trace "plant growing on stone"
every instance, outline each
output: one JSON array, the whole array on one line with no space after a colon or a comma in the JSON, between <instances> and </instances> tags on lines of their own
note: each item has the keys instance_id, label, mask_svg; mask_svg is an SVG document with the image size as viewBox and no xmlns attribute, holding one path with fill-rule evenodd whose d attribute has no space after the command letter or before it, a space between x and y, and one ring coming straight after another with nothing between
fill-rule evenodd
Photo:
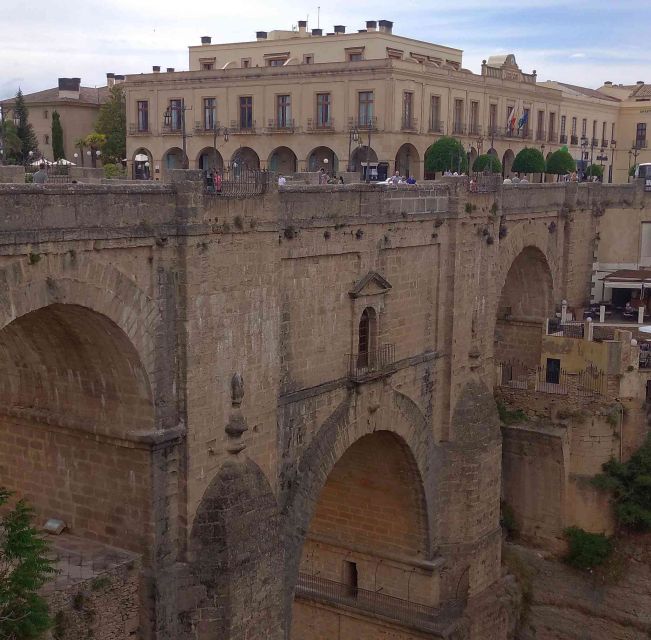
<instances>
[{"instance_id":1,"label":"plant growing on stone","mask_svg":"<svg viewBox=\"0 0 651 640\"><path fill-rule=\"evenodd\" d=\"M603 472L593 478L593 485L613 493L615 504L615 513L620 526L633 530L646 532L651 531L651 436L648 436L645 442L627 462L622 462L612 459L603 465Z\"/></svg>"},{"instance_id":2,"label":"plant growing on stone","mask_svg":"<svg viewBox=\"0 0 651 640\"><path fill-rule=\"evenodd\" d=\"M564 530L564 534L568 542L568 552L564 559L567 564L579 569L592 569L603 564L608 559L612 552L613 548L611 540L606 536L602 534L597 534L588 532L578 527L569 527Z\"/></svg>"},{"instance_id":3,"label":"plant growing on stone","mask_svg":"<svg viewBox=\"0 0 651 640\"><path fill-rule=\"evenodd\" d=\"M38 594L39 590L50 578L55 571L52 561L47 556L48 547L46 542L32 525L34 514L31 509L23 500L19 500L13 508L5 513L0 520L0 637L4 640L28 640L39 637L51 624L46 601ZM8 503L11 493L4 488L0 488L0 509Z\"/></svg>"}]
</instances>

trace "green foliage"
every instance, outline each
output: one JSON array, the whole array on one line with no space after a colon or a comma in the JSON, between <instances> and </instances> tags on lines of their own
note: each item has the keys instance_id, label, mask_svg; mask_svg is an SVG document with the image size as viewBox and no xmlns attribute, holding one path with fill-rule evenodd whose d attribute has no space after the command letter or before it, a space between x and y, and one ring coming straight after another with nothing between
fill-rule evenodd
<instances>
[{"instance_id":1,"label":"green foliage","mask_svg":"<svg viewBox=\"0 0 651 640\"><path fill-rule=\"evenodd\" d=\"M32 126L29 122L28 115L28 110L21 90L19 89L16 95L14 106L14 115L18 117L19 121L16 132L21 141L21 148L18 157L20 163L26 164L30 158L29 153L31 150L37 157L38 145L37 138Z\"/></svg>"},{"instance_id":2,"label":"green foliage","mask_svg":"<svg viewBox=\"0 0 651 640\"><path fill-rule=\"evenodd\" d=\"M95 128L96 133L103 135L105 140L102 151L107 163L120 163L126 154L126 101L124 92L118 84L110 89L108 101L101 106Z\"/></svg>"},{"instance_id":3,"label":"green foliage","mask_svg":"<svg viewBox=\"0 0 651 640\"><path fill-rule=\"evenodd\" d=\"M497 407L500 420L504 425L510 425L528 421L528 417L524 411L520 409L510 409L503 403L497 400Z\"/></svg>"},{"instance_id":4,"label":"green foliage","mask_svg":"<svg viewBox=\"0 0 651 640\"><path fill-rule=\"evenodd\" d=\"M646 441L628 461L624 463L612 459L603 465L603 473L596 476L593 480L593 484L601 489L611 491L615 501L615 513L620 525L633 530L642 531L651 531L651 436L648 436Z\"/></svg>"},{"instance_id":5,"label":"green foliage","mask_svg":"<svg viewBox=\"0 0 651 640\"><path fill-rule=\"evenodd\" d=\"M604 172L604 167L599 165L592 164L587 167L586 172L586 176L591 177L595 176L602 179Z\"/></svg>"},{"instance_id":6,"label":"green foliage","mask_svg":"<svg viewBox=\"0 0 651 640\"><path fill-rule=\"evenodd\" d=\"M39 637L51 624L46 601L37 592L44 585L55 571L52 561L47 558L48 545L32 525L33 511L20 499L12 510L6 511L0 520L0 638L10 640L27 640ZM9 491L0 487L0 507L6 505L11 495Z\"/></svg>"},{"instance_id":7,"label":"green foliage","mask_svg":"<svg viewBox=\"0 0 651 640\"><path fill-rule=\"evenodd\" d=\"M568 553L564 559L567 564L579 569L591 569L601 565L608 559L612 552L613 548L611 540L603 534L598 534L590 533L578 527L569 527L564 530L564 534L568 541L569 546Z\"/></svg>"},{"instance_id":8,"label":"green foliage","mask_svg":"<svg viewBox=\"0 0 651 640\"><path fill-rule=\"evenodd\" d=\"M0 122L0 138L3 142L4 152L4 161L8 164L21 164L21 156L22 142L18 135L16 127L12 121L8 119Z\"/></svg>"},{"instance_id":9,"label":"green foliage","mask_svg":"<svg viewBox=\"0 0 651 640\"><path fill-rule=\"evenodd\" d=\"M633 164L635 165L631 166L628 172L628 176L632 178L635 174L636 168L637 168L637 164Z\"/></svg>"},{"instance_id":10,"label":"green foliage","mask_svg":"<svg viewBox=\"0 0 651 640\"><path fill-rule=\"evenodd\" d=\"M546 173L560 175L564 175L572 172L576 170L576 163L568 151L558 150L552 153L547 162Z\"/></svg>"},{"instance_id":11,"label":"green foliage","mask_svg":"<svg viewBox=\"0 0 651 640\"><path fill-rule=\"evenodd\" d=\"M124 167L120 164L110 163L103 164L103 169L105 177L111 179L121 178L126 176L126 171Z\"/></svg>"},{"instance_id":12,"label":"green foliage","mask_svg":"<svg viewBox=\"0 0 651 640\"><path fill-rule=\"evenodd\" d=\"M514 172L529 174L530 173L543 173L545 170L545 161L543 156L539 149L524 147L516 156L513 162L511 169Z\"/></svg>"},{"instance_id":13,"label":"green foliage","mask_svg":"<svg viewBox=\"0 0 651 640\"><path fill-rule=\"evenodd\" d=\"M425 169L430 172L447 171L445 170L467 172L467 155L461 142L452 137L444 136L435 142L425 153Z\"/></svg>"},{"instance_id":14,"label":"green foliage","mask_svg":"<svg viewBox=\"0 0 651 640\"><path fill-rule=\"evenodd\" d=\"M96 167L97 157L96 151L100 151L102 154L106 143L106 137L104 134L92 133L86 136L83 140L83 146L88 147L91 152L91 163L92 167Z\"/></svg>"},{"instance_id":15,"label":"green foliage","mask_svg":"<svg viewBox=\"0 0 651 640\"><path fill-rule=\"evenodd\" d=\"M476 172L481 172L488 171L494 173L501 173L502 169L502 165L497 157L491 154L482 154L477 157L473 163L472 170Z\"/></svg>"},{"instance_id":16,"label":"green foliage","mask_svg":"<svg viewBox=\"0 0 651 640\"><path fill-rule=\"evenodd\" d=\"M52 121L51 130L53 154L54 162L65 157L63 131L59 114L56 110L52 112Z\"/></svg>"}]
</instances>

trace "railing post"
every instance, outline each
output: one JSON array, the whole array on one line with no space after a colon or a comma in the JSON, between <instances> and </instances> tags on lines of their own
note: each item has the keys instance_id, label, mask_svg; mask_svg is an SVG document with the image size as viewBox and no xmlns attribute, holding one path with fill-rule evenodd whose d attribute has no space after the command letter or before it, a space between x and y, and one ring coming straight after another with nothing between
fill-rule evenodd
<instances>
[{"instance_id":1,"label":"railing post","mask_svg":"<svg viewBox=\"0 0 651 640\"><path fill-rule=\"evenodd\" d=\"M644 306L640 306L638 309L638 324L643 324L644 320L644 312L645 308Z\"/></svg>"},{"instance_id":2,"label":"railing post","mask_svg":"<svg viewBox=\"0 0 651 640\"><path fill-rule=\"evenodd\" d=\"M584 323L584 339L588 341L593 341L593 325L592 320L589 316Z\"/></svg>"},{"instance_id":3,"label":"railing post","mask_svg":"<svg viewBox=\"0 0 651 640\"><path fill-rule=\"evenodd\" d=\"M600 323L604 323L605 321L605 305L601 304L599 310L599 321Z\"/></svg>"},{"instance_id":4,"label":"railing post","mask_svg":"<svg viewBox=\"0 0 651 640\"><path fill-rule=\"evenodd\" d=\"M567 302L566 300L562 300L561 307L561 323L565 323L567 319Z\"/></svg>"}]
</instances>

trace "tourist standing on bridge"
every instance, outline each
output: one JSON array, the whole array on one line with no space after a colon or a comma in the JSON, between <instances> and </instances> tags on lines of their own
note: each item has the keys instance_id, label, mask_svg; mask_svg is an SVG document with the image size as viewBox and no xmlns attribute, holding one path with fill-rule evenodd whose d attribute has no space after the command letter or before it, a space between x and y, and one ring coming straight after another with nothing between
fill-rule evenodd
<instances>
[{"instance_id":1,"label":"tourist standing on bridge","mask_svg":"<svg viewBox=\"0 0 651 640\"><path fill-rule=\"evenodd\" d=\"M48 175L45 169L45 163L40 163L38 171L34 173L33 178L33 183L39 184L43 184L47 182Z\"/></svg>"}]
</instances>

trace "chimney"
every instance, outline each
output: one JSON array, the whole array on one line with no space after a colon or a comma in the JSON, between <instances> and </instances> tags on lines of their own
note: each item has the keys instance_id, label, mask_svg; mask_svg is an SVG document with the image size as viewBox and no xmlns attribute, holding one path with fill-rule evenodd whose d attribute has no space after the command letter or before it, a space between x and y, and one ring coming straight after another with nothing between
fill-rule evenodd
<instances>
[{"instance_id":1,"label":"chimney","mask_svg":"<svg viewBox=\"0 0 651 640\"><path fill-rule=\"evenodd\" d=\"M366 21L366 30L369 32L373 32L377 30L377 21L373 20L369 21Z\"/></svg>"},{"instance_id":2,"label":"chimney","mask_svg":"<svg viewBox=\"0 0 651 640\"><path fill-rule=\"evenodd\" d=\"M168 67L167 69L166 67L166 72L168 73L172 73L176 70L173 68Z\"/></svg>"},{"instance_id":3,"label":"chimney","mask_svg":"<svg viewBox=\"0 0 651 640\"><path fill-rule=\"evenodd\" d=\"M124 82L125 80L125 75L120 75L116 74L114 78L115 84L120 84Z\"/></svg>"},{"instance_id":4,"label":"chimney","mask_svg":"<svg viewBox=\"0 0 651 640\"><path fill-rule=\"evenodd\" d=\"M346 29L347 28L343 25L335 25L334 28L334 33L339 34L344 34Z\"/></svg>"},{"instance_id":5,"label":"chimney","mask_svg":"<svg viewBox=\"0 0 651 640\"><path fill-rule=\"evenodd\" d=\"M211 43L211 37L209 36L202 36L201 39L201 44L204 45L210 45Z\"/></svg>"},{"instance_id":6,"label":"chimney","mask_svg":"<svg viewBox=\"0 0 651 640\"><path fill-rule=\"evenodd\" d=\"M612 81L605 81L604 84L606 86L612 86Z\"/></svg>"},{"instance_id":7,"label":"chimney","mask_svg":"<svg viewBox=\"0 0 651 640\"><path fill-rule=\"evenodd\" d=\"M319 28L313 28L311 31L312 36L322 36L323 34L323 30Z\"/></svg>"},{"instance_id":8,"label":"chimney","mask_svg":"<svg viewBox=\"0 0 651 640\"><path fill-rule=\"evenodd\" d=\"M58 78L58 93L60 98L79 99L80 93L80 78Z\"/></svg>"},{"instance_id":9,"label":"chimney","mask_svg":"<svg viewBox=\"0 0 651 640\"><path fill-rule=\"evenodd\" d=\"M379 31L384 33L391 34L393 26L393 22L386 20L380 20L379 23Z\"/></svg>"},{"instance_id":10,"label":"chimney","mask_svg":"<svg viewBox=\"0 0 651 640\"><path fill-rule=\"evenodd\" d=\"M298 20L298 30L299 34L301 34L305 35L307 30L307 21L302 20Z\"/></svg>"},{"instance_id":11,"label":"chimney","mask_svg":"<svg viewBox=\"0 0 651 640\"><path fill-rule=\"evenodd\" d=\"M265 31L259 31L257 32L256 33L256 37L257 41L267 40L267 32Z\"/></svg>"},{"instance_id":12,"label":"chimney","mask_svg":"<svg viewBox=\"0 0 651 640\"><path fill-rule=\"evenodd\" d=\"M108 73L107 71L106 75L107 81L107 86L110 88L114 86L115 82L115 74L113 73Z\"/></svg>"},{"instance_id":13,"label":"chimney","mask_svg":"<svg viewBox=\"0 0 651 640\"><path fill-rule=\"evenodd\" d=\"M153 66L152 67L152 72L155 73L160 73L161 67L157 65Z\"/></svg>"},{"instance_id":14,"label":"chimney","mask_svg":"<svg viewBox=\"0 0 651 640\"><path fill-rule=\"evenodd\" d=\"M635 83L638 85L643 85L645 84L644 81L640 80Z\"/></svg>"}]
</instances>

